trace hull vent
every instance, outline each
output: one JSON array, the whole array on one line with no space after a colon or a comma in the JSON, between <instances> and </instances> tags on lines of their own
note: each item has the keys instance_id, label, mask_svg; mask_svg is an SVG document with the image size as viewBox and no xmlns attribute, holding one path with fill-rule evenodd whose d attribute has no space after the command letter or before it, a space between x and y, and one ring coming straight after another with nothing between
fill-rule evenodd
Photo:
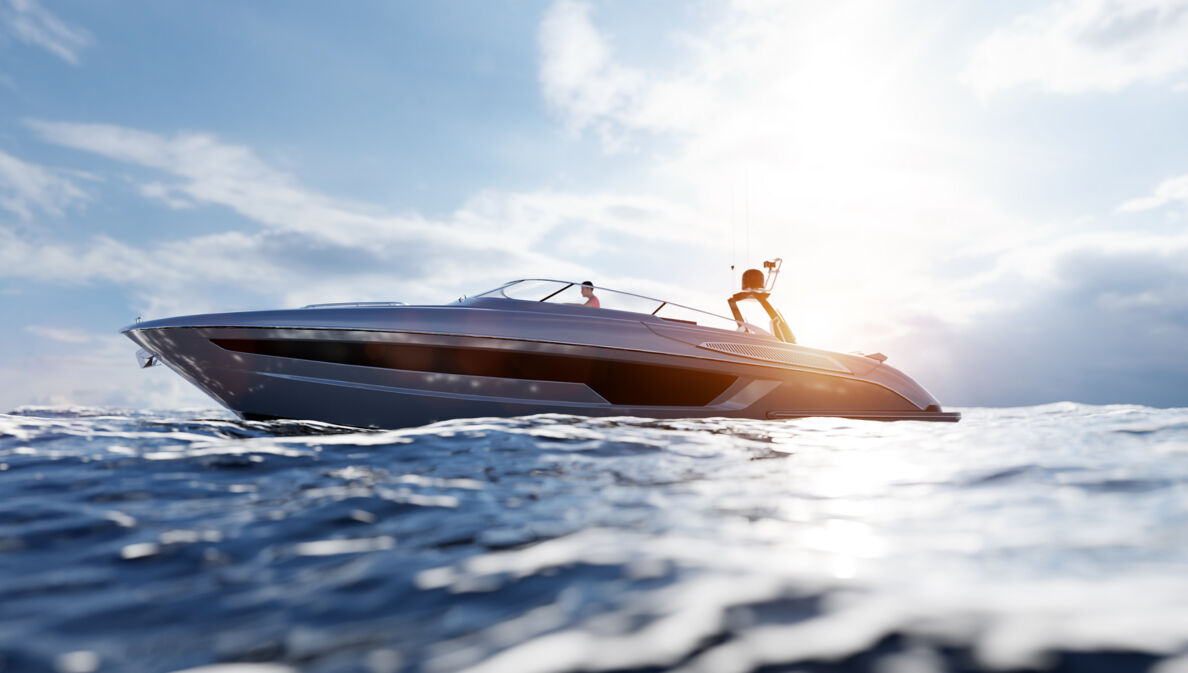
<instances>
[{"instance_id":1,"label":"hull vent","mask_svg":"<svg viewBox=\"0 0 1188 673\"><path fill-rule=\"evenodd\" d=\"M729 342L705 342L699 345L703 348L742 357L795 366L846 373L853 372L834 358L828 356L794 350L760 345Z\"/></svg>"}]
</instances>

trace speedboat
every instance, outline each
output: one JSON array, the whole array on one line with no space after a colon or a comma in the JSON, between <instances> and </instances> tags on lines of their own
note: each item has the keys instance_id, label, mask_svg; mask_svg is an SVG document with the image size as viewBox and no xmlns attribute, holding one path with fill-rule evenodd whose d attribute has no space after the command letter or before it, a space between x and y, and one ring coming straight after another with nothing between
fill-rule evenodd
<instances>
[{"instance_id":1,"label":"speedboat","mask_svg":"<svg viewBox=\"0 0 1188 673\"><path fill-rule=\"evenodd\" d=\"M798 345L786 321L768 300L780 261L766 262L767 277L755 268L744 273L742 290L729 298L731 318L663 300L571 281L525 278L446 305L405 305L398 302L318 304L296 309L195 315L134 323L122 331L138 345L141 366L164 364L245 420L305 419L358 427L401 428L454 418L515 416L544 413L665 418L716 417L771 419L829 416L876 420L958 421L961 413L943 411L935 398L908 376L885 363L885 356L839 353ZM770 331L744 319L740 305L758 305L770 319Z\"/></svg>"}]
</instances>

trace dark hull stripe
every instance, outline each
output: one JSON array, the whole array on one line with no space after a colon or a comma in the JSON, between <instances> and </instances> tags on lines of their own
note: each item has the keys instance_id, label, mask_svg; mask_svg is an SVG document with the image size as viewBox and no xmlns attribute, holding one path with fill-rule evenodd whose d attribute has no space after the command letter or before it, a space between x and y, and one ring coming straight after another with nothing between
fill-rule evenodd
<instances>
[{"instance_id":1,"label":"dark hull stripe","mask_svg":"<svg viewBox=\"0 0 1188 673\"><path fill-rule=\"evenodd\" d=\"M733 375L665 366L504 349L488 349L381 342L314 340L213 338L212 342L225 350L260 355L369 367L448 374L578 383L587 385L611 404L641 406L704 406L716 398L737 379Z\"/></svg>"}]
</instances>

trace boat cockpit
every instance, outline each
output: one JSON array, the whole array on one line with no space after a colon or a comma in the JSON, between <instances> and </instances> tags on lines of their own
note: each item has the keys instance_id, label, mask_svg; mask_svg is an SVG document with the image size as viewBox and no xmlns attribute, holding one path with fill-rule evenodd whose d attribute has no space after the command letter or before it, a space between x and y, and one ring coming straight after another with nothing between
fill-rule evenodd
<instances>
[{"instance_id":1,"label":"boat cockpit","mask_svg":"<svg viewBox=\"0 0 1188 673\"><path fill-rule=\"evenodd\" d=\"M599 300L599 308L651 315L666 320L758 335L772 336L786 343L795 343L795 339L785 320L768 300L782 261L778 259L764 264L768 271L767 279L759 270L749 269L743 276L743 290L727 299L733 318L694 308L674 302L598 286L586 285ZM498 298L522 301L575 305L585 305L588 300L582 291L584 283L549 279L519 279L468 299ZM739 302L753 300L761 306L771 321L771 331L766 330L745 319L739 307ZM758 273L758 286L754 284Z\"/></svg>"}]
</instances>

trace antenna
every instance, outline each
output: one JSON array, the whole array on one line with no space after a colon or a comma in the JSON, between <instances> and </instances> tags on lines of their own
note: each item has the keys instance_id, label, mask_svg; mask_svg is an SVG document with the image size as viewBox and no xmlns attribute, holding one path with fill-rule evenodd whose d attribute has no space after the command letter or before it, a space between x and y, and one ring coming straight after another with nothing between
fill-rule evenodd
<instances>
[{"instance_id":1,"label":"antenna","mask_svg":"<svg viewBox=\"0 0 1188 673\"><path fill-rule=\"evenodd\" d=\"M749 260L750 253L749 248L750 239L749 234L750 231L749 226L749 173L744 173L744 199L746 235L746 259Z\"/></svg>"},{"instance_id":2,"label":"antenna","mask_svg":"<svg viewBox=\"0 0 1188 673\"><path fill-rule=\"evenodd\" d=\"M736 241L737 205L736 190L732 187L731 193L730 216L730 228L732 248L731 249L731 284L733 284L733 273L736 263Z\"/></svg>"}]
</instances>

